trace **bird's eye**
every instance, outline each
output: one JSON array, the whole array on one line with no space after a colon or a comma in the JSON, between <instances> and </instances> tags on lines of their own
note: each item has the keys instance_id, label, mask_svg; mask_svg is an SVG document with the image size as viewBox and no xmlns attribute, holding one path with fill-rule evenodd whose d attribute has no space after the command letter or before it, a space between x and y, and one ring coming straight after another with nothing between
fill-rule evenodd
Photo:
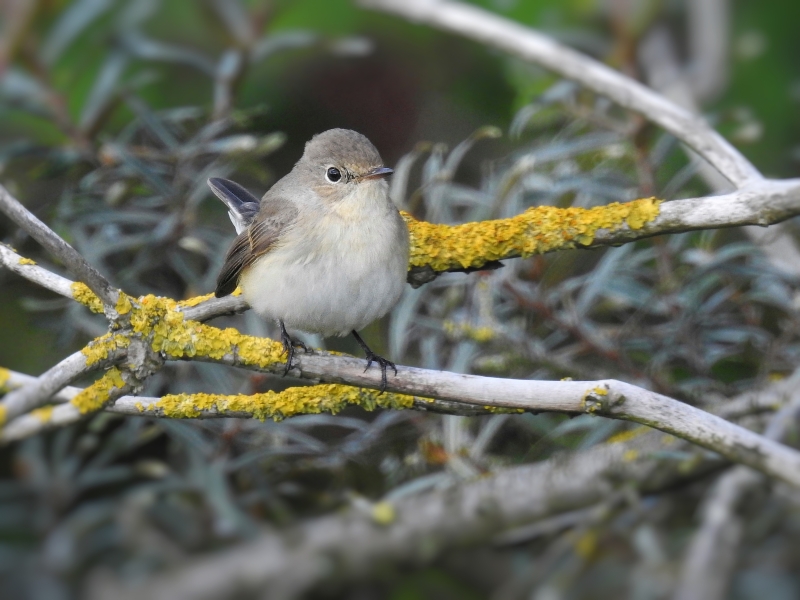
<instances>
[{"instance_id":1,"label":"bird's eye","mask_svg":"<svg viewBox=\"0 0 800 600\"><path fill-rule=\"evenodd\" d=\"M329 167L326 172L326 179L330 182L334 183L338 182L342 177L342 175L338 168L333 167Z\"/></svg>"}]
</instances>

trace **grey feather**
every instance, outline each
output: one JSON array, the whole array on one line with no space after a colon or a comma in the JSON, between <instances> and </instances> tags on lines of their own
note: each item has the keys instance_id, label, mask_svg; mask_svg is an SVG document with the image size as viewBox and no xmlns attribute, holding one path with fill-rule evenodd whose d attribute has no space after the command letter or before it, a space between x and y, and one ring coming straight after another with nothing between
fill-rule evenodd
<instances>
[{"instance_id":1,"label":"grey feather","mask_svg":"<svg viewBox=\"0 0 800 600\"><path fill-rule=\"evenodd\" d=\"M252 223L260 208L260 200L242 186L230 180L219 178L210 178L207 183L213 192L228 208L229 217L239 235Z\"/></svg>"}]
</instances>

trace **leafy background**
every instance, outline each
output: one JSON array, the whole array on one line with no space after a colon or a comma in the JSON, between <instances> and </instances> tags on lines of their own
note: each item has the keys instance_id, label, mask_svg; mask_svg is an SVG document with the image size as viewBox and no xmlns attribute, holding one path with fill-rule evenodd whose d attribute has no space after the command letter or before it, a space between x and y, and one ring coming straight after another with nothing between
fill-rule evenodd
<instances>
[{"instance_id":1,"label":"leafy background","mask_svg":"<svg viewBox=\"0 0 800 600\"><path fill-rule=\"evenodd\" d=\"M233 231L224 210L204 186L207 176L232 177L260 195L297 160L308 137L330 127L351 127L369 136L396 171L391 190L398 205L429 221L454 222L510 216L536 204L589 206L650 195L676 199L708 191L673 138L569 83L471 42L360 9L347 0L250 2L142 0L21 1L4 5L0 60L0 181L126 292L185 298L210 291ZM0 449L0 596L19 598L75 598L104 573L134 582L211 551L237 546L266 525L285 526L359 502L441 489L495 469L591 448L627 428L616 421L542 414L471 418L403 413L304 416L277 424L235 420L192 422L121 419L106 415ZM797 276L778 269L738 231L678 235L601 251L574 251L510 262L501 270L471 275L450 274L405 295L391 316L364 332L371 346L398 363L520 378L619 378L701 405L783 378L799 364ZM367 582L342 581L319 597L365 598L604 597L666 598L711 478L661 495L623 502L595 530L597 545L558 552L558 532L506 548L486 543L456 551L421 567L376 572ZM797 177L800 164L800 44L793 28L800 9L790 0L767 3L732 2L731 84L706 110L709 117L768 176ZM627 72L637 74L636 46L652 24L665 23L682 40L687 19L683 2L570 0L488 0L475 3L547 32ZM35 375L104 330L104 321L5 272L0 273L0 365ZM748 506L748 545L731 589L735 598L800 596L799 504L763 496ZM177 391L248 392L286 387L290 383L209 365L171 364L148 383L151 396ZM0 239L48 267L59 270L25 235L0 219ZM249 314L219 321L256 335L276 335L275 329ZM314 345L357 353L354 343L309 337Z\"/></svg>"}]
</instances>

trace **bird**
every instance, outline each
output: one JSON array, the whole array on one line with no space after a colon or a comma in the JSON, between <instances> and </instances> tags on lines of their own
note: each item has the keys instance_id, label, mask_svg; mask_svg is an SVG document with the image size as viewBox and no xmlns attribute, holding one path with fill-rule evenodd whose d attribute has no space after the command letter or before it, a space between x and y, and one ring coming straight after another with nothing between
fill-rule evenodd
<instances>
[{"instance_id":1,"label":"bird","mask_svg":"<svg viewBox=\"0 0 800 600\"><path fill-rule=\"evenodd\" d=\"M282 345L287 357L284 376L292 369L296 347L309 352L305 344L289 335L289 330L320 334L325 337L353 335L366 355L366 371L375 362L381 369L381 394L387 387L387 367L397 373L396 364L372 352L357 331L388 313L400 299L406 282L409 258L409 229L390 197L387 178L394 170L385 166L377 149L363 134L347 129L332 129L315 135L306 143L303 154L289 173L275 183L260 200L242 186L227 179L212 177L207 182L215 195L226 204L229 216L238 234L228 251L216 282L215 297L224 297L240 286L245 299L259 317L276 322L280 328Z\"/></svg>"}]
</instances>

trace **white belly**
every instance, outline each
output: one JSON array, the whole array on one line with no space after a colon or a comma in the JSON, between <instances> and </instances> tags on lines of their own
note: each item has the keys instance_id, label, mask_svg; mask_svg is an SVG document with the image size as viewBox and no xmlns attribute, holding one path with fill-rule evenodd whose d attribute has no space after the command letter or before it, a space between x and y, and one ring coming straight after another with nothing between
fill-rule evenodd
<instances>
[{"instance_id":1,"label":"white belly","mask_svg":"<svg viewBox=\"0 0 800 600\"><path fill-rule=\"evenodd\" d=\"M261 318L284 321L287 328L325 335L346 335L385 315L397 302L404 288L408 265L408 234L406 226L394 207L372 203L366 206L355 206L346 214L330 213L318 219L315 227L310 227L306 235L301 236L298 232L307 230L300 225L293 227L283 243L259 259L243 273L240 281L245 299Z\"/></svg>"}]
</instances>

